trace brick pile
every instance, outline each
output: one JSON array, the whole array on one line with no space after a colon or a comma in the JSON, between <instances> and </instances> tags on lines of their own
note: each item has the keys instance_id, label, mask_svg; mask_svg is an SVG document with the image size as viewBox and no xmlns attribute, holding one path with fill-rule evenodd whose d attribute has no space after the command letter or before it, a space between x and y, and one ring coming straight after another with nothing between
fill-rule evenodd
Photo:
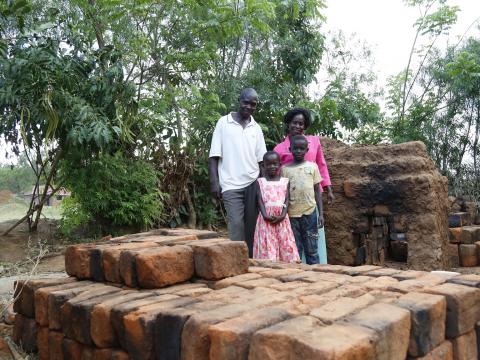
<instances>
[{"instance_id":1,"label":"brick pile","mask_svg":"<svg viewBox=\"0 0 480 360\"><path fill-rule=\"evenodd\" d=\"M206 240L155 239L155 235L136 237L137 249L132 241L98 245L76 245L67 251L69 277L18 282L15 306L14 340L27 351L38 352L40 359L188 359L246 359L253 360L284 359L477 359L477 334L480 330L480 276L445 272L404 271L369 265L360 266L284 264L266 261L248 260L246 245L222 239Z\"/></svg>"},{"instance_id":2,"label":"brick pile","mask_svg":"<svg viewBox=\"0 0 480 360\"><path fill-rule=\"evenodd\" d=\"M448 255L450 263L452 267L474 267L480 265L480 220L475 202L462 202L462 209L456 209L465 211L451 212L448 218L449 228L449 239L450 243L448 247ZM451 210L455 210L454 205Z\"/></svg>"}]
</instances>

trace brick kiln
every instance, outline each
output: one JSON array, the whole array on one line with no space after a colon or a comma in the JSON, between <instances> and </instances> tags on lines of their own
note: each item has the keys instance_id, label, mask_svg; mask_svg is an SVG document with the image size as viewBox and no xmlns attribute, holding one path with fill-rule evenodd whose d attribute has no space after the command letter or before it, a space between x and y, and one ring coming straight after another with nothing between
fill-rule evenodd
<instances>
[{"instance_id":1,"label":"brick kiln","mask_svg":"<svg viewBox=\"0 0 480 360\"><path fill-rule=\"evenodd\" d=\"M337 265L308 265L248 260L246 243L217 238L199 240L216 234L205 232L180 233L165 235L149 233L121 239L112 239L111 243L70 246L66 252L67 277L19 281L16 286L14 340L29 352L38 351L39 360L241 360L316 359L346 360L390 360L421 359L456 360L477 358L477 337L480 333L480 276L446 272L404 271L371 265L352 267Z\"/></svg>"},{"instance_id":2,"label":"brick kiln","mask_svg":"<svg viewBox=\"0 0 480 360\"><path fill-rule=\"evenodd\" d=\"M325 215L329 263L348 265L370 264L383 265L385 261L394 261L402 263L413 269L431 270L450 268L447 254L448 234L448 215L447 180L437 171L433 162L428 156L424 144L420 142L411 142L397 145L351 146L325 138L322 142L328 164L336 198L332 206L325 205Z\"/></svg>"}]
</instances>

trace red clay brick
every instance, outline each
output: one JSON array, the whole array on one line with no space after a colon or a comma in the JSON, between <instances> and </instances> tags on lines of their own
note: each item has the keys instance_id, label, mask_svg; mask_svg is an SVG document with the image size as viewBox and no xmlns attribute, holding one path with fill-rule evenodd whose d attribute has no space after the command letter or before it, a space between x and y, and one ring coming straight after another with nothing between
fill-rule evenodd
<instances>
[{"instance_id":1,"label":"red clay brick","mask_svg":"<svg viewBox=\"0 0 480 360\"><path fill-rule=\"evenodd\" d=\"M148 248L153 248L158 247L158 244L148 241L150 242L128 243L119 245L115 245L110 248L106 248L102 250L102 254L101 258L104 275L105 280L110 282L117 283L121 283L122 281L120 274L120 269L119 265L121 252L125 250L134 250Z\"/></svg>"},{"instance_id":2,"label":"red clay brick","mask_svg":"<svg viewBox=\"0 0 480 360\"><path fill-rule=\"evenodd\" d=\"M212 280L217 280L236 275L247 273L248 269L248 249L245 242L241 241L227 241L215 244L203 246L196 243L191 245L194 253L195 269L195 275L201 278Z\"/></svg>"},{"instance_id":3,"label":"red clay brick","mask_svg":"<svg viewBox=\"0 0 480 360\"><path fill-rule=\"evenodd\" d=\"M475 330L472 330L464 334L451 340L453 347L453 360L467 360L478 359L477 346L477 341L476 337Z\"/></svg>"},{"instance_id":4,"label":"red clay brick","mask_svg":"<svg viewBox=\"0 0 480 360\"><path fill-rule=\"evenodd\" d=\"M323 322L327 324L331 323L354 312L366 307L374 302L375 298L369 294L366 294L356 298L343 297L330 301L323 305L317 308L314 308L309 314L319 319Z\"/></svg>"},{"instance_id":5,"label":"red clay brick","mask_svg":"<svg viewBox=\"0 0 480 360\"><path fill-rule=\"evenodd\" d=\"M38 351L38 356L39 360L48 360L50 356L48 342L49 344L49 331L48 327L38 327L37 332L37 339L36 339Z\"/></svg>"},{"instance_id":6,"label":"red clay brick","mask_svg":"<svg viewBox=\"0 0 480 360\"><path fill-rule=\"evenodd\" d=\"M479 288L480 286L480 275L472 274L463 274L465 275L460 275L447 280L448 283L452 283L462 285Z\"/></svg>"},{"instance_id":7,"label":"red clay brick","mask_svg":"<svg viewBox=\"0 0 480 360\"><path fill-rule=\"evenodd\" d=\"M446 335L447 338L454 338L472 330L477 322L480 318L480 289L454 284L447 283L422 290L425 292L445 296L447 302Z\"/></svg>"},{"instance_id":8,"label":"red clay brick","mask_svg":"<svg viewBox=\"0 0 480 360\"><path fill-rule=\"evenodd\" d=\"M179 307L183 307L194 303L197 300L188 298L179 298L155 304L143 306L136 311L125 315L123 318L123 323L126 343L122 343L122 347L126 349L131 357L140 360L153 360L155 356L154 346L155 342L154 336L155 330L155 323L157 316L166 310Z\"/></svg>"},{"instance_id":9,"label":"red clay brick","mask_svg":"<svg viewBox=\"0 0 480 360\"><path fill-rule=\"evenodd\" d=\"M243 274L231 277L228 277L224 279L217 281L213 284L213 288L217 290L233 285L237 284L237 283L249 280L258 279L262 277L260 274L256 273L246 273L244 274Z\"/></svg>"},{"instance_id":10,"label":"red clay brick","mask_svg":"<svg viewBox=\"0 0 480 360\"><path fill-rule=\"evenodd\" d=\"M128 360L130 359L127 353L121 350L113 349L95 349L93 355L93 360Z\"/></svg>"},{"instance_id":11,"label":"red clay brick","mask_svg":"<svg viewBox=\"0 0 480 360\"><path fill-rule=\"evenodd\" d=\"M378 336L375 342L376 359L401 360L405 360L409 344L410 324L410 311L390 304L380 303L371 305L349 318L349 322L368 328L376 332Z\"/></svg>"},{"instance_id":12,"label":"red clay brick","mask_svg":"<svg viewBox=\"0 0 480 360\"><path fill-rule=\"evenodd\" d=\"M408 355L414 357L424 356L438 346L444 341L445 337L446 307L446 301L444 296L429 294L412 292L404 295L397 300L394 304L410 311L412 320Z\"/></svg>"},{"instance_id":13,"label":"red clay brick","mask_svg":"<svg viewBox=\"0 0 480 360\"><path fill-rule=\"evenodd\" d=\"M333 359L352 360L356 359L369 360L376 359L373 344L377 336L373 331L363 327L349 324L336 324L328 326L322 326L317 319L309 316L300 316L280 323L256 332L253 336L250 346L249 360L305 359Z\"/></svg>"},{"instance_id":14,"label":"red clay brick","mask_svg":"<svg viewBox=\"0 0 480 360\"><path fill-rule=\"evenodd\" d=\"M65 253L65 269L68 275L76 277L79 279L92 279L91 259L91 255L93 250L101 249L102 245L90 244L80 244L78 245L72 245L67 247Z\"/></svg>"},{"instance_id":15,"label":"red clay brick","mask_svg":"<svg viewBox=\"0 0 480 360\"><path fill-rule=\"evenodd\" d=\"M49 321L48 318L48 296L55 291L59 291L72 289L93 284L92 282L88 281L79 281L70 283L40 288L36 290L34 295L35 313L35 319L40 326L48 326Z\"/></svg>"},{"instance_id":16,"label":"red clay brick","mask_svg":"<svg viewBox=\"0 0 480 360\"><path fill-rule=\"evenodd\" d=\"M278 285L282 283L280 281L273 278L258 278L260 279L255 279L236 283L235 285L241 287L243 287L247 289L252 289L258 287L269 287L273 285Z\"/></svg>"},{"instance_id":17,"label":"red clay brick","mask_svg":"<svg viewBox=\"0 0 480 360\"><path fill-rule=\"evenodd\" d=\"M193 251L190 247L180 245L169 247L160 247L157 249L148 250L140 252L135 258L138 281L139 285L143 288L158 288L182 282L192 278L194 271Z\"/></svg>"},{"instance_id":18,"label":"red clay brick","mask_svg":"<svg viewBox=\"0 0 480 360\"><path fill-rule=\"evenodd\" d=\"M115 333L111 323L111 311L113 307L121 304L128 303L132 301L146 298L152 296L152 293L142 292L130 292L126 291L111 299L103 301L100 303L94 306L90 314L90 333L93 343L99 348L109 348L118 346L118 342L115 336Z\"/></svg>"},{"instance_id":19,"label":"red clay brick","mask_svg":"<svg viewBox=\"0 0 480 360\"><path fill-rule=\"evenodd\" d=\"M67 338L63 338L62 343L62 349L63 355L65 359L74 360L82 360L82 355L84 346L80 343L73 340Z\"/></svg>"},{"instance_id":20,"label":"red clay brick","mask_svg":"<svg viewBox=\"0 0 480 360\"><path fill-rule=\"evenodd\" d=\"M473 267L477 265L478 264L477 253L477 248L475 244L460 244L459 247L459 255L460 263L462 267Z\"/></svg>"},{"instance_id":21,"label":"red clay brick","mask_svg":"<svg viewBox=\"0 0 480 360\"><path fill-rule=\"evenodd\" d=\"M453 350L452 343L449 341L443 341L442 343L427 354L425 356L413 358L409 357L409 360L413 359L422 360L453 360Z\"/></svg>"},{"instance_id":22,"label":"red clay brick","mask_svg":"<svg viewBox=\"0 0 480 360\"><path fill-rule=\"evenodd\" d=\"M35 279L25 280L19 280L15 282L14 289L15 289L14 296L15 300L14 305L14 311L30 318L35 318L35 313L34 294L36 290L42 287L54 286L55 285L64 284L76 281L76 279L72 278L63 277L61 278Z\"/></svg>"},{"instance_id":23,"label":"red clay brick","mask_svg":"<svg viewBox=\"0 0 480 360\"><path fill-rule=\"evenodd\" d=\"M354 276L360 275L364 275L371 271L380 269L381 267L380 266L370 265L364 265L360 266L350 267L343 271L343 274Z\"/></svg>"},{"instance_id":24,"label":"red clay brick","mask_svg":"<svg viewBox=\"0 0 480 360\"><path fill-rule=\"evenodd\" d=\"M257 310L253 310L239 317L224 321L209 327L208 333L211 340L210 349L210 360L237 359L247 359L249 350L250 341L253 334L257 331L288 319L290 316L286 310L275 307Z\"/></svg>"},{"instance_id":25,"label":"red clay brick","mask_svg":"<svg viewBox=\"0 0 480 360\"><path fill-rule=\"evenodd\" d=\"M131 301L117 305L113 306L111 310L110 317L111 324L114 330L115 337L119 344L124 344L127 342L125 332L124 324L123 320L124 316L128 314L136 311L140 309L145 306L158 303L181 298L175 295L165 294L166 295L154 296L145 298Z\"/></svg>"},{"instance_id":26,"label":"red clay brick","mask_svg":"<svg viewBox=\"0 0 480 360\"><path fill-rule=\"evenodd\" d=\"M209 360L210 344L210 339L208 334L208 330L211 325L236 317L253 309L258 309L284 302L286 298L284 293L280 293L275 296L258 297L247 302L240 304L227 305L214 309L216 310L207 311L191 316L185 324L182 334L182 340L181 351L183 360Z\"/></svg>"},{"instance_id":27,"label":"red clay brick","mask_svg":"<svg viewBox=\"0 0 480 360\"><path fill-rule=\"evenodd\" d=\"M77 341L85 345L94 345L90 335L91 329L91 313L94 306L100 304L104 301L108 301L122 296L123 291L117 288L105 286L105 288L99 289L91 292L87 299L84 294L81 294L76 297L71 299L64 304L61 309L62 327L63 333L69 338Z\"/></svg>"},{"instance_id":28,"label":"red clay brick","mask_svg":"<svg viewBox=\"0 0 480 360\"><path fill-rule=\"evenodd\" d=\"M49 331L49 340L48 344L49 352L50 356L49 357L50 360L63 360L64 358L63 354L62 345L63 340L64 336L61 332L53 331Z\"/></svg>"},{"instance_id":29,"label":"red clay brick","mask_svg":"<svg viewBox=\"0 0 480 360\"><path fill-rule=\"evenodd\" d=\"M24 351L29 353L32 352L37 352L37 325L34 319L26 317L19 313L17 313L15 318L15 322L13 330L13 334L12 338L15 343L21 346Z\"/></svg>"},{"instance_id":30,"label":"red clay brick","mask_svg":"<svg viewBox=\"0 0 480 360\"><path fill-rule=\"evenodd\" d=\"M90 285L82 286L65 290L61 290L55 291L49 294L48 299L48 317L49 319L48 324L50 330L60 330L62 326L61 313L61 309L64 303L80 294L84 293L88 296L92 295L92 291L105 287L105 285L101 283L95 283Z\"/></svg>"},{"instance_id":31,"label":"red clay brick","mask_svg":"<svg viewBox=\"0 0 480 360\"><path fill-rule=\"evenodd\" d=\"M400 281L407 280L409 280L419 278L429 274L429 273L425 271L411 270L405 270L407 271L402 271L398 273L394 274L391 275L391 277L395 278Z\"/></svg>"}]
</instances>

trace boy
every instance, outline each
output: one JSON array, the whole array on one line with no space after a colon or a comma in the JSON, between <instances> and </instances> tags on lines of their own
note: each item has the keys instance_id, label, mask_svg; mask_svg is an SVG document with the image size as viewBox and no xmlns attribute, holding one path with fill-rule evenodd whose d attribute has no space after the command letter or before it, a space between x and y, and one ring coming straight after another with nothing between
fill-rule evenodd
<instances>
[{"instance_id":1,"label":"boy","mask_svg":"<svg viewBox=\"0 0 480 360\"><path fill-rule=\"evenodd\" d=\"M290 179L290 200L288 212L297 247L300 254L305 250L305 257L307 264L319 264L318 247L318 229L323 227L323 209L320 188L321 177L316 164L304 160L304 157L308 150L308 142L305 136L301 135L296 135L291 138L290 152L293 154L293 161L282 168L282 176Z\"/></svg>"}]
</instances>

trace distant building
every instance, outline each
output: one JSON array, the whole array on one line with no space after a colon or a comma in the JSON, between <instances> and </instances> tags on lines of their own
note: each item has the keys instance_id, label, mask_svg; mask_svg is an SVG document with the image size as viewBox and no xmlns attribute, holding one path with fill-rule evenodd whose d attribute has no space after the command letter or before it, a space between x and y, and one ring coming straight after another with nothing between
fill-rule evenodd
<instances>
[{"instance_id":1,"label":"distant building","mask_svg":"<svg viewBox=\"0 0 480 360\"><path fill-rule=\"evenodd\" d=\"M62 202L64 198L69 196L72 194L68 190L62 187L51 197L46 201L45 206L53 206L57 205ZM41 185L37 194L34 194L34 186L31 191L26 193L22 194L22 196L26 201L30 202L33 196L34 198L34 204L38 204L42 195L44 191L44 185ZM54 188L50 187L47 192L47 196L51 194Z\"/></svg>"}]
</instances>

